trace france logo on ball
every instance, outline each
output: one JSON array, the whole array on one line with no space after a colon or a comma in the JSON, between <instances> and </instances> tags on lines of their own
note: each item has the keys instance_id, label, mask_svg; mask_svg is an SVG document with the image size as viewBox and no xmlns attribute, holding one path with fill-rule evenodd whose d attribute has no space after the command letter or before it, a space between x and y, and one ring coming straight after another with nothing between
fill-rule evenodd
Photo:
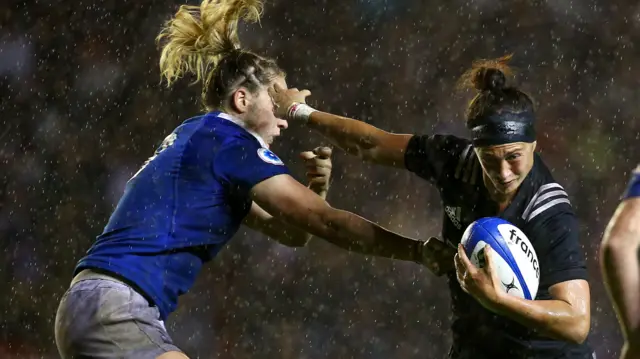
<instances>
[{"instance_id":1,"label":"france logo on ball","mask_svg":"<svg viewBox=\"0 0 640 359\"><path fill-rule=\"evenodd\" d=\"M487 217L478 220L469 225L463 235L461 242L467 255L472 263L477 267L483 267L485 263L484 248L488 244L493 250L493 263L499 279L505 292L514 296L530 300L536 299L540 278L540 271L538 259L534 249L527 237L521 230L509 222L498 217Z\"/></svg>"}]
</instances>

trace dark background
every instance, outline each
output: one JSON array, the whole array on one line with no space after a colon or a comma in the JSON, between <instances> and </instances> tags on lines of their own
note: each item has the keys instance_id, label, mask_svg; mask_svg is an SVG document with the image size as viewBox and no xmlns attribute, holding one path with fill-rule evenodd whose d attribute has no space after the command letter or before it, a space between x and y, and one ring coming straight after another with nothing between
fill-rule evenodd
<instances>
[{"instance_id":1,"label":"dark background","mask_svg":"<svg viewBox=\"0 0 640 359\"><path fill-rule=\"evenodd\" d=\"M538 106L539 149L558 180L568 190L582 226L581 242L588 261L593 296L591 339L599 358L615 358L622 343L617 323L600 279L598 250L601 234L638 159L638 102L640 7L635 0L606 1L386 0L269 1L261 24L242 28L241 37L248 48L276 58L288 74L288 84L312 90L311 104L324 110L359 118L393 132L467 134L462 121L469 93L454 93L455 81L474 60L515 53L513 64L520 69L519 83L534 96ZM183 120L199 112L199 88L185 80L169 91L159 85L158 50L153 40L163 22L177 10L178 1L3 0L0 11L0 358L57 358L53 335L53 320L58 301L70 283L72 268L102 229L126 182L166 135ZM176 343L194 358L443 358L449 346L449 300L445 282L416 264L352 255L316 239L306 249L288 249L244 228L206 269L167 325ZM369 165L336 150L333 185L328 199L334 206L353 211L404 234L422 239L440 232L441 206L434 188L407 172ZM301 181L305 177L297 153L326 143L320 137L293 123L284 139L274 147Z\"/></svg>"}]
</instances>

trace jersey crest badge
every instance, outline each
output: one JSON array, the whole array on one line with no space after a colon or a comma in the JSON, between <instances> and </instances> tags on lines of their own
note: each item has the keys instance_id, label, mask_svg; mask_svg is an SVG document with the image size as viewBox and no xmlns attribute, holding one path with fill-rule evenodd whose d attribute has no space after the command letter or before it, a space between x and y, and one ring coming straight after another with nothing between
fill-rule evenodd
<instances>
[{"instance_id":1,"label":"jersey crest badge","mask_svg":"<svg viewBox=\"0 0 640 359\"><path fill-rule=\"evenodd\" d=\"M260 148L257 152L259 157L265 162L276 165L284 165L284 163L280 160L278 156L268 149L264 148Z\"/></svg>"}]
</instances>

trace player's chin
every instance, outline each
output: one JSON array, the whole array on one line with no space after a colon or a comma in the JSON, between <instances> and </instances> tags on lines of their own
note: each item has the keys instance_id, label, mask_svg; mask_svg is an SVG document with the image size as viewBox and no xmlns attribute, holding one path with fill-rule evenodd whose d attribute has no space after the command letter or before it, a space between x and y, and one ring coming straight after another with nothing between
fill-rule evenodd
<instances>
[{"instance_id":1,"label":"player's chin","mask_svg":"<svg viewBox=\"0 0 640 359\"><path fill-rule=\"evenodd\" d=\"M518 181L519 180L515 179L505 183L504 182L500 182L496 183L496 188L497 186L498 191L504 194L508 194L518 189Z\"/></svg>"},{"instance_id":2,"label":"player's chin","mask_svg":"<svg viewBox=\"0 0 640 359\"><path fill-rule=\"evenodd\" d=\"M269 137L269 144L271 144L275 142L277 137L281 136L278 134L274 135L273 135Z\"/></svg>"}]
</instances>

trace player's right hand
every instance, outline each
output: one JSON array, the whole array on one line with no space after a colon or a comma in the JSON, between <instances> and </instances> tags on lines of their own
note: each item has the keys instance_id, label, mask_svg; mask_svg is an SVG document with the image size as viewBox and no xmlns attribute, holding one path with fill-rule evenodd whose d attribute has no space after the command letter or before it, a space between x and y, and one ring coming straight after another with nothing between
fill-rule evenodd
<instances>
[{"instance_id":1,"label":"player's right hand","mask_svg":"<svg viewBox=\"0 0 640 359\"><path fill-rule=\"evenodd\" d=\"M457 252L456 249L448 245L443 241L435 237L432 237L425 241L422 246L421 264L425 265L433 273L437 276L440 276L448 272L452 271L455 267L454 257Z\"/></svg>"},{"instance_id":2,"label":"player's right hand","mask_svg":"<svg viewBox=\"0 0 640 359\"><path fill-rule=\"evenodd\" d=\"M269 88L268 92L274 104L274 113L278 118L287 119L287 113L290 107L295 103L306 103L305 101L306 97L311 95L310 91L305 89L300 91L296 88L285 89L274 83L274 86Z\"/></svg>"}]
</instances>

